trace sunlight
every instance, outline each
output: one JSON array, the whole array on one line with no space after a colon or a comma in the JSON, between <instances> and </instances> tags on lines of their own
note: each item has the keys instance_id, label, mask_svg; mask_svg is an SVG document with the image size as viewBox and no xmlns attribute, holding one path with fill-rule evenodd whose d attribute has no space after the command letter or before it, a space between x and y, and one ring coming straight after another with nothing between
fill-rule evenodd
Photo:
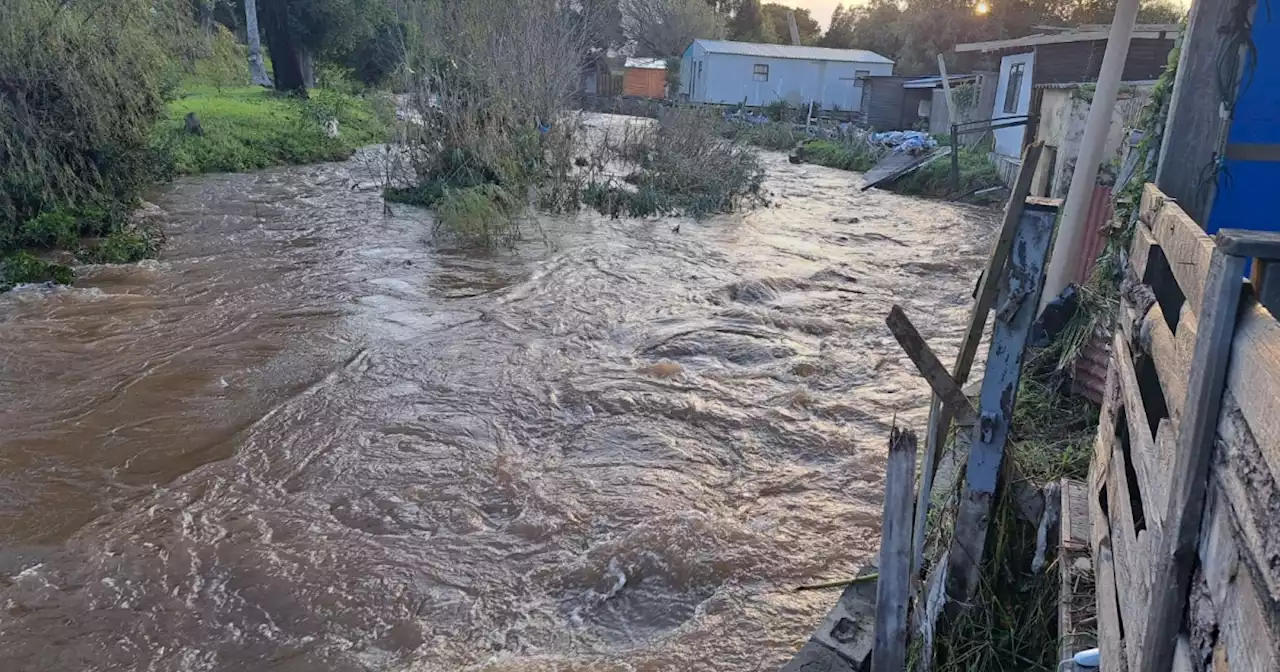
<instances>
[{"instance_id":1,"label":"sunlight","mask_svg":"<svg viewBox=\"0 0 1280 672\"><path fill-rule=\"evenodd\" d=\"M990 9L990 5L985 1L979 1L974 8L975 13L981 15L985 15L989 13Z\"/></svg>"}]
</instances>

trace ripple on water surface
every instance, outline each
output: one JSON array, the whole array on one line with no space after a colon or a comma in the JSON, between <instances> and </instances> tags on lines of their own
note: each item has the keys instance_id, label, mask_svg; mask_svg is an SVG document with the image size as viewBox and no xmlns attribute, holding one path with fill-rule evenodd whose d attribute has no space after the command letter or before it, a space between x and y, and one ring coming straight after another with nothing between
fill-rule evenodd
<instances>
[{"instance_id":1,"label":"ripple on water surface","mask_svg":"<svg viewBox=\"0 0 1280 672\"><path fill-rule=\"evenodd\" d=\"M856 176L766 156L774 208L699 222L613 221L586 215L541 221L546 237L491 256L432 249L429 216L399 207L387 218L376 195L347 188L368 178L359 162L180 180L156 196L171 238L162 260L136 267L90 267L80 288L53 291L25 290L0 297L0 408L0 530L7 542L0 554L0 669L51 672L91 670L758 670L780 664L802 641L836 596L791 591L796 583L847 576L872 557L878 538L885 434L891 420L922 425L928 394L882 322L891 304L901 303L942 357L955 352L993 218L991 212L856 190Z\"/></svg>"}]
</instances>

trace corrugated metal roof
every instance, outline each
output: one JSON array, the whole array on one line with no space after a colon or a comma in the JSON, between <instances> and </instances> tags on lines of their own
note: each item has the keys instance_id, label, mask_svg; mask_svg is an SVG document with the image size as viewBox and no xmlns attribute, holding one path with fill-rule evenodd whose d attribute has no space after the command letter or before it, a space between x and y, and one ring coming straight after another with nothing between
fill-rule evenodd
<instances>
[{"instance_id":1,"label":"corrugated metal roof","mask_svg":"<svg viewBox=\"0 0 1280 672\"><path fill-rule=\"evenodd\" d=\"M910 80L903 83L903 88L933 88L941 86L942 80L941 76L928 77ZM968 74L955 74L948 76L948 80L954 85L960 84L976 78L976 75Z\"/></svg>"},{"instance_id":2,"label":"corrugated metal roof","mask_svg":"<svg viewBox=\"0 0 1280 672\"><path fill-rule=\"evenodd\" d=\"M970 52L988 52L1019 48L1028 50L1039 45L1070 43L1086 41L1105 41L1109 39L1109 26L1093 26L1088 30L1079 30L1048 34L1038 34L1012 39L958 44L953 48L957 53ZM1171 39L1177 36L1177 30L1168 30L1169 24L1155 24L1150 26L1136 25L1131 39Z\"/></svg>"},{"instance_id":3,"label":"corrugated metal roof","mask_svg":"<svg viewBox=\"0 0 1280 672\"><path fill-rule=\"evenodd\" d=\"M852 49L834 49L830 48L753 43L701 39L694 41L711 53L715 53L772 58L825 61L894 64L892 60L871 51Z\"/></svg>"},{"instance_id":4,"label":"corrugated metal roof","mask_svg":"<svg viewBox=\"0 0 1280 672\"><path fill-rule=\"evenodd\" d=\"M624 67L628 69L642 69L667 70L667 65L666 61L662 59L644 58L627 58Z\"/></svg>"}]
</instances>

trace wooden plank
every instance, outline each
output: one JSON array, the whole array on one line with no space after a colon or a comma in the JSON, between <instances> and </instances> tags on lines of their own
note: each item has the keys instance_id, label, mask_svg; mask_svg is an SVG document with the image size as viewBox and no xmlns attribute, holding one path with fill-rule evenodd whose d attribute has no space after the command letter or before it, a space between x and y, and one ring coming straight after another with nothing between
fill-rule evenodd
<instances>
[{"instance_id":1,"label":"wooden plank","mask_svg":"<svg viewBox=\"0 0 1280 672\"><path fill-rule=\"evenodd\" d=\"M1068 552L1089 548L1091 536L1089 516L1087 483L1066 478L1060 480L1062 504L1062 521L1059 540L1060 550Z\"/></svg>"},{"instance_id":2,"label":"wooden plank","mask_svg":"<svg viewBox=\"0 0 1280 672\"><path fill-rule=\"evenodd\" d=\"M1187 307L1197 315L1201 314L1206 294L1206 280L1214 250L1214 242L1178 204L1165 202L1160 208L1151 227L1153 236L1162 249L1171 270L1186 300ZM1160 196L1153 196L1152 201L1158 200ZM1151 185L1147 185L1148 190L1155 188ZM1147 197L1144 193L1144 203Z\"/></svg>"},{"instance_id":3,"label":"wooden plank","mask_svg":"<svg viewBox=\"0 0 1280 672\"><path fill-rule=\"evenodd\" d=\"M1025 148L1021 169L1005 211L1000 230L993 244L987 267L980 279L971 315L955 366L952 370L953 379L962 386L967 382L986 326L989 314L997 298L1003 272L1010 254L1030 189L1035 166L1043 149L1043 143L1037 142ZM940 454L950 429L951 417L942 407L940 400L935 396L930 411L921 484L916 507L916 517L913 535L913 576L918 576L923 562L923 551L927 517Z\"/></svg>"},{"instance_id":4,"label":"wooden plank","mask_svg":"<svg viewBox=\"0 0 1280 672\"><path fill-rule=\"evenodd\" d=\"M1150 569L1150 556L1145 546L1146 538L1141 538L1136 530L1126 472L1128 462L1118 441L1112 446L1111 471L1108 476L1107 489L1114 574L1117 593L1125 597L1119 603L1123 624L1136 624L1142 622L1150 597L1149 575ZM1141 669L1142 644L1142 632L1127 625L1125 629L1128 660L1131 669Z\"/></svg>"},{"instance_id":5,"label":"wooden plank","mask_svg":"<svg viewBox=\"0 0 1280 672\"><path fill-rule=\"evenodd\" d=\"M1157 244L1148 227L1143 222L1138 222L1135 226L1134 239L1130 251L1129 266L1132 276L1140 282L1145 276L1146 268L1149 263L1151 248Z\"/></svg>"},{"instance_id":6,"label":"wooden plank","mask_svg":"<svg viewBox=\"0 0 1280 672\"><path fill-rule=\"evenodd\" d=\"M943 402L945 408L960 425L972 426L976 420L976 411L959 384L954 380L905 314L900 306L894 305L886 319L887 325L903 349L929 384L937 398Z\"/></svg>"},{"instance_id":7,"label":"wooden plank","mask_svg":"<svg viewBox=\"0 0 1280 672\"><path fill-rule=\"evenodd\" d=\"M1064 478L1059 481L1061 518L1058 557L1060 571L1059 628L1059 660L1065 660L1078 652L1096 647L1096 588L1090 550L1091 534L1088 489L1087 483ZM1087 560L1082 568L1077 566L1082 560Z\"/></svg>"},{"instance_id":8,"label":"wooden plank","mask_svg":"<svg viewBox=\"0 0 1280 672\"><path fill-rule=\"evenodd\" d=\"M1145 625L1135 624L1143 630L1143 670L1167 672L1172 664L1174 646L1187 596L1213 447L1241 296L1245 262L1243 258L1214 252L1203 286L1199 325L1187 395L1182 416L1177 425L1177 442L1169 485L1169 498L1151 583L1164 589L1152 592L1149 613Z\"/></svg>"},{"instance_id":9,"label":"wooden plank","mask_svg":"<svg viewBox=\"0 0 1280 672\"><path fill-rule=\"evenodd\" d=\"M1217 480L1207 503L1205 533L1198 552L1213 610L1217 617L1217 630L1220 644L1224 643L1227 668L1232 671L1280 670L1280 639L1277 635L1274 604L1259 593L1254 566L1242 561L1232 506Z\"/></svg>"},{"instance_id":10,"label":"wooden plank","mask_svg":"<svg viewBox=\"0 0 1280 672\"><path fill-rule=\"evenodd\" d=\"M1169 328L1162 310L1157 303L1149 312L1143 328L1149 335L1150 351L1164 394L1170 416L1177 427L1177 419L1181 417L1182 405L1185 401L1198 327L1195 316L1191 311L1183 310L1178 324L1176 336Z\"/></svg>"},{"instance_id":11,"label":"wooden plank","mask_svg":"<svg viewBox=\"0 0 1280 672\"><path fill-rule=\"evenodd\" d=\"M1258 302L1266 308L1273 316L1280 315L1280 262L1274 261L1266 261L1254 259L1252 272L1253 276L1251 280Z\"/></svg>"},{"instance_id":12,"label":"wooden plank","mask_svg":"<svg viewBox=\"0 0 1280 672\"><path fill-rule=\"evenodd\" d=\"M1248 300L1242 312L1234 344L1227 385L1256 439L1273 474L1280 475L1280 409L1277 409L1276 394L1280 387L1280 324L1269 311L1252 300Z\"/></svg>"},{"instance_id":13,"label":"wooden plank","mask_svg":"<svg viewBox=\"0 0 1280 672\"><path fill-rule=\"evenodd\" d=\"M1116 588L1114 565L1111 546L1110 525L1107 514L1102 508L1100 500L1101 493L1106 490L1107 476L1109 470L1112 439L1108 430L1106 437L1100 437L1090 469L1088 483L1091 537L1095 570L1097 600L1098 642L1102 659L1101 670L1127 670L1127 661L1121 628L1119 604Z\"/></svg>"},{"instance_id":14,"label":"wooden plank","mask_svg":"<svg viewBox=\"0 0 1280 672\"><path fill-rule=\"evenodd\" d=\"M890 438L885 485L885 497L877 589L875 634L872 661L872 672L900 672L904 670L907 651L907 611L911 588L911 565L912 521L917 445L916 435L910 430L899 431L895 426Z\"/></svg>"},{"instance_id":15,"label":"wooden plank","mask_svg":"<svg viewBox=\"0 0 1280 672\"><path fill-rule=\"evenodd\" d=\"M1280 260L1280 232L1238 229L1220 229L1215 236L1215 243L1223 253L1231 255L1263 260Z\"/></svg>"},{"instance_id":16,"label":"wooden plank","mask_svg":"<svg viewBox=\"0 0 1280 672\"><path fill-rule=\"evenodd\" d=\"M1234 512L1237 545L1255 567L1270 599L1280 603L1280 486L1233 395L1228 393L1222 408L1215 465L1215 475L1222 493Z\"/></svg>"},{"instance_id":17,"label":"wooden plank","mask_svg":"<svg viewBox=\"0 0 1280 672\"><path fill-rule=\"evenodd\" d=\"M1027 206L1024 210L1015 240L1014 250L1005 273L997 303L995 326L987 359L979 406L979 419L973 430L964 484L960 500L950 561L948 595L961 603L969 603L977 587L981 562L984 556L991 505L994 500L1015 404L1023 359L1043 287L1045 263L1051 243L1057 211L1053 209Z\"/></svg>"},{"instance_id":18,"label":"wooden plank","mask_svg":"<svg viewBox=\"0 0 1280 672\"><path fill-rule=\"evenodd\" d=\"M1163 516L1162 508L1168 504L1164 499L1165 491L1162 485L1167 479L1167 465L1161 465L1157 459L1154 433L1150 427L1147 412L1133 363L1133 359L1122 333L1114 338L1112 366L1116 369L1120 392L1120 398L1126 411L1129 440L1129 451L1132 458L1132 465L1139 482L1139 492L1146 518L1153 523L1153 527L1158 528Z\"/></svg>"}]
</instances>

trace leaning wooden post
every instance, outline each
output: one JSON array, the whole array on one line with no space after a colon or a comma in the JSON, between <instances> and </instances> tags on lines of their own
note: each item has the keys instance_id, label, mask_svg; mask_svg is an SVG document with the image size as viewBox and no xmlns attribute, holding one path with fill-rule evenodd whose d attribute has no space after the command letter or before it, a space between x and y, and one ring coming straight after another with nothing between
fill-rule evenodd
<instances>
[{"instance_id":1,"label":"leaning wooden post","mask_svg":"<svg viewBox=\"0 0 1280 672\"><path fill-rule=\"evenodd\" d=\"M902 672L905 668L907 632L907 611L911 582L911 561L910 557L917 437L911 430L900 431L895 427L891 433L886 471L884 512L877 588L876 619L871 672Z\"/></svg>"},{"instance_id":2,"label":"leaning wooden post","mask_svg":"<svg viewBox=\"0 0 1280 672\"><path fill-rule=\"evenodd\" d=\"M980 396L978 421L973 428L963 490L960 499L953 542L949 553L948 594L956 603L969 604L977 588L991 513L1013 417L1024 354L1043 286L1045 263L1052 239L1058 206L1030 201L1023 211L1008 264L1001 277L999 297L995 305L996 318Z\"/></svg>"},{"instance_id":3,"label":"leaning wooden post","mask_svg":"<svg viewBox=\"0 0 1280 672\"><path fill-rule=\"evenodd\" d=\"M989 314L996 301L1007 260L1010 255L1034 174L1034 167L1038 162L1043 149L1043 143L1035 143L1024 150L1021 169L1003 219L1000 231L994 243L987 267L981 279L965 337L952 372L955 382L962 386L966 383L976 356ZM942 450L945 446L952 419L950 412L944 409L936 394L929 415L924 462L921 472L921 485L917 501L913 548L913 575L918 575L923 563L923 553L928 512L931 500L933 482Z\"/></svg>"}]
</instances>

